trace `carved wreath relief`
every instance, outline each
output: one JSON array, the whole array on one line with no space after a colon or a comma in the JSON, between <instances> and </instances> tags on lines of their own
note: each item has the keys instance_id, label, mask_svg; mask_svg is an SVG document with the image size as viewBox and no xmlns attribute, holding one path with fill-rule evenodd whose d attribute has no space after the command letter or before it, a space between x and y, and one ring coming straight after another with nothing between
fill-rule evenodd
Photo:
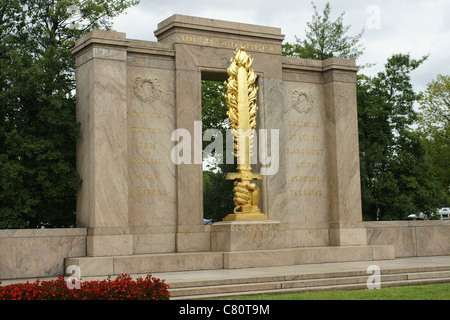
<instances>
[{"instance_id":1,"label":"carved wreath relief","mask_svg":"<svg viewBox=\"0 0 450 320\"><path fill-rule=\"evenodd\" d=\"M292 104L293 108L297 110L300 113L307 113L311 111L314 105L314 96L309 92L303 92L295 90L293 93L292 98Z\"/></svg>"},{"instance_id":2,"label":"carved wreath relief","mask_svg":"<svg viewBox=\"0 0 450 320\"><path fill-rule=\"evenodd\" d=\"M134 87L133 85L134 92L138 99L144 102L148 102L150 103L154 102L159 99L161 90L159 88L158 79L154 79L137 77L134 82Z\"/></svg>"}]
</instances>

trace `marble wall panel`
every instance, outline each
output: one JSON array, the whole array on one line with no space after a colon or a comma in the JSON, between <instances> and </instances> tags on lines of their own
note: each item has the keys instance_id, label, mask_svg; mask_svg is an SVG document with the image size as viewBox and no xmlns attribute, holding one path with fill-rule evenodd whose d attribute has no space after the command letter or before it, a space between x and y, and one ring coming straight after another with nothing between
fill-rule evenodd
<instances>
[{"instance_id":1,"label":"marble wall panel","mask_svg":"<svg viewBox=\"0 0 450 320\"><path fill-rule=\"evenodd\" d=\"M36 230L32 229L18 230L0 230L0 280L20 278L55 276L61 275L65 272L64 265L64 258L69 257L86 256L86 229L82 228L75 228L73 229L46 229Z\"/></svg>"},{"instance_id":2,"label":"marble wall panel","mask_svg":"<svg viewBox=\"0 0 450 320\"><path fill-rule=\"evenodd\" d=\"M128 223L130 227L141 226L170 225L176 225L176 189L175 166L171 158L171 153L174 143L171 139L175 121L174 92L174 79L173 70L147 68L128 66L127 73L128 117L128 145L129 189L129 210Z\"/></svg>"},{"instance_id":3,"label":"marble wall panel","mask_svg":"<svg viewBox=\"0 0 450 320\"><path fill-rule=\"evenodd\" d=\"M328 221L328 200L326 156L327 158L324 114L322 85L284 81L282 85L282 107L277 119L277 126L280 130L280 170L276 177L269 177L270 181L278 183L278 189L274 188L269 193L269 197L273 197L270 209L275 219L288 224L299 226L313 222L317 223ZM266 109L266 113L270 111Z\"/></svg>"},{"instance_id":4,"label":"marble wall panel","mask_svg":"<svg viewBox=\"0 0 450 320\"><path fill-rule=\"evenodd\" d=\"M328 228L317 229L313 228L308 228L307 226L300 224L297 228L290 226L286 226L284 230L287 248L304 247L309 247L324 246L328 245L329 237L328 232Z\"/></svg>"},{"instance_id":5,"label":"marble wall panel","mask_svg":"<svg viewBox=\"0 0 450 320\"><path fill-rule=\"evenodd\" d=\"M450 246L448 242L450 231L449 224L445 221L388 221L384 222L364 222L367 232L367 240L369 245L393 245L395 248L395 257L423 256L444 255L450 254Z\"/></svg>"},{"instance_id":6,"label":"marble wall panel","mask_svg":"<svg viewBox=\"0 0 450 320\"><path fill-rule=\"evenodd\" d=\"M426 226L424 227L415 227L416 238L417 244L417 256L437 255L446 255L450 254L450 228L447 226Z\"/></svg>"},{"instance_id":7,"label":"marble wall panel","mask_svg":"<svg viewBox=\"0 0 450 320\"><path fill-rule=\"evenodd\" d=\"M127 225L128 215L128 188L127 137L126 76L125 61L97 59L94 62L94 93L93 109L90 115L94 120L92 136L94 140L92 151L94 155L93 166L90 173L94 180L94 190L90 190L95 198L94 211L96 227L122 226Z\"/></svg>"}]
</instances>

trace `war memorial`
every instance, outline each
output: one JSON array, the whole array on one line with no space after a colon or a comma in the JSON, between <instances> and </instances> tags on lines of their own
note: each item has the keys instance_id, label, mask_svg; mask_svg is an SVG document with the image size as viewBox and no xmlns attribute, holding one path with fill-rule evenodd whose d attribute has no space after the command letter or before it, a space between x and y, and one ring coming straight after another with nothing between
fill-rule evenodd
<instances>
[{"instance_id":1,"label":"war memorial","mask_svg":"<svg viewBox=\"0 0 450 320\"><path fill-rule=\"evenodd\" d=\"M450 254L448 243L449 221L362 222L356 94L356 75L358 68L354 60L331 58L323 61L283 57L280 50L284 36L278 28L178 15L174 15L159 23L155 32L157 42L128 39L124 33L94 30L79 39L72 51L76 61L77 119L81 124L81 136L77 145L77 170L82 180L77 196L77 227L72 229L34 230L0 230L1 263L0 279L52 276L62 274L70 264L79 266L82 276L269 267L324 263L391 260L404 257L443 256ZM202 126L201 80L226 81L229 119L233 133L231 161L236 162L236 172L226 178L235 181L235 208L223 221L208 225L203 225Z\"/></svg>"}]
</instances>

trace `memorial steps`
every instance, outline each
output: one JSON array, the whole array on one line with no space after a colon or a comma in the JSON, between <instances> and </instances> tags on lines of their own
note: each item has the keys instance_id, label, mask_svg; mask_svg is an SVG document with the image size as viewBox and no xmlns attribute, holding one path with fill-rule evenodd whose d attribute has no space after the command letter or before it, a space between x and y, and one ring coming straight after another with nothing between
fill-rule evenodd
<instances>
[{"instance_id":1,"label":"memorial steps","mask_svg":"<svg viewBox=\"0 0 450 320\"><path fill-rule=\"evenodd\" d=\"M368 289L367 282L370 275L364 270L355 268L354 270L310 273L288 273L278 276L272 275L252 277L227 277L211 280L204 279L167 282L170 286L171 300L189 300L222 298L245 295L280 294L319 291ZM380 283L380 288L399 286L433 284L450 282L450 265L445 266L411 267L407 268L403 267L381 270Z\"/></svg>"},{"instance_id":2,"label":"memorial steps","mask_svg":"<svg viewBox=\"0 0 450 320\"><path fill-rule=\"evenodd\" d=\"M86 267L82 265L83 259L95 259L99 267L107 265L104 259L109 259L112 263L111 276L125 271L123 267L128 266L128 274L136 278L151 273L153 277L163 279L170 286L171 300L186 300L209 299L246 295L277 294L316 291L368 289L368 284L375 284L375 280L379 280L380 288L399 286L450 283L450 256L413 257L385 259L374 255L382 249L388 249L383 252L393 252L389 246L344 246L339 247L311 247L276 250L237 252L205 252L156 254L114 257L83 257L76 261L83 271L82 280L99 279L103 276L88 276ZM374 266L380 269L378 275L367 268ZM287 260L279 260L279 252L285 252ZM225 268L229 263L234 263L235 268ZM240 254L239 259L233 259L233 254ZM267 260L260 257L256 256L261 253ZM269 266L269 261L277 261ZM304 259L302 263L295 259ZM241 267L236 267L239 260ZM264 260L267 266L262 266Z\"/></svg>"}]
</instances>

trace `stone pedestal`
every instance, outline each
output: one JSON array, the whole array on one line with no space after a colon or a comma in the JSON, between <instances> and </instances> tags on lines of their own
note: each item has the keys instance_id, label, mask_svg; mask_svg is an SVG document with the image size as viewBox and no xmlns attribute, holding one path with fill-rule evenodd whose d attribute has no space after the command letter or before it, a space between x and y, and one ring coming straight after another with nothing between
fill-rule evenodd
<instances>
[{"instance_id":1,"label":"stone pedestal","mask_svg":"<svg viewBox=\"0 0 450 320\"><path fill-rule=\"evenodd\" d=\"M279 221L267 220L258 221L226 221L213 224L211 230L211 251L218 251L231 252L238 251L264 250L281 249L285 247L284 235L281 229Z\"/></svg>"}]
</instances>

